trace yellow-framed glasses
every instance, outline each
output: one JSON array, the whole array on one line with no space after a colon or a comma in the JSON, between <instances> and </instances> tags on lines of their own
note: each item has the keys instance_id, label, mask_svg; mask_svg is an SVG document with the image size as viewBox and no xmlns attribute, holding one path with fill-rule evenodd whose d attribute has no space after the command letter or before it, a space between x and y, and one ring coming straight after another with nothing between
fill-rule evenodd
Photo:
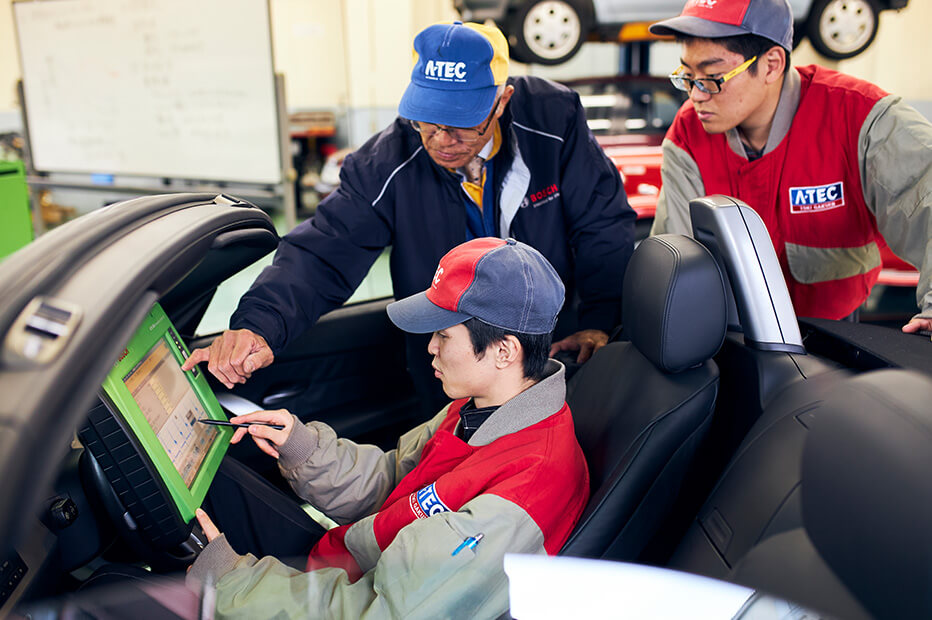
<instances>
[{"instance_id":1,"label":"yellow-framed glasses","mask_svg":"<svg viewBox=\"0 0 932 620\"><path fill-rule=\"evenodd\" d=\"M677 89L689 93L694 85L702 92L708 94L716 94L720 92L723 84L746 70L759 58L755 55L734 69L720 77L716 78L691 78L683 76L681 71L685 71L685 67L681 66L672 74L669 77L672 83Z\"/></svg>"}]
</instances>

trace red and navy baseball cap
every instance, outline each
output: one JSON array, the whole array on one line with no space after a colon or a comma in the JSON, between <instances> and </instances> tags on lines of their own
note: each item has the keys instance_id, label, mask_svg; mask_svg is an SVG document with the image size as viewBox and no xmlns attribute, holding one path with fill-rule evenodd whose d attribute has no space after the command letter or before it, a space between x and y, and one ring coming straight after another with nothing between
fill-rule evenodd
<instances>
[{"instance_id":1,"label":"red and navy baseball cap","mask_svg":"<svg viewBox=\"0 0 932 620\"><path fill-rule=\"evenodd\" d=\"M508 75L508 46L503 34L494 26L456 21L451 23L434 24L420 32L414 40L415 63L409 84L400 102L399 113L402 117L412 120L456 127L473 127L483 122L489 115L496 98L498 86L506 82Z\"/></svg>"},{"instance_id":2,"label":"red and navy baseball cap","mask_svg":"<svg viewBox=\"0 0 932 620\"><path fill-rule=\"evenodd\" d=\"M471 240L454 248L441 259L430 287L426 291L389 304L386 309L392 322L404 331L414 333L428 333L448 328L473 318L512 332L528 334L544 334L552 331L564 300L564 286L558 274L545 257L533 248L515 240L486 237Z\"/></svg>"},{"instance_id":3,"label":"red and navy baseball cap","mask_svg":"<svg viewBox=\"0 0 932 620\"><path fill-rule=\"evenodd\" d=\"M791 8L787 0L688 0L679 16L655 23L649 29L652 34L660 35L687 36L712 39L739 35L754 34L770 40L779 45L789 52L792 48L793 32L793 20Z\"/></svg>"}]
</instances>

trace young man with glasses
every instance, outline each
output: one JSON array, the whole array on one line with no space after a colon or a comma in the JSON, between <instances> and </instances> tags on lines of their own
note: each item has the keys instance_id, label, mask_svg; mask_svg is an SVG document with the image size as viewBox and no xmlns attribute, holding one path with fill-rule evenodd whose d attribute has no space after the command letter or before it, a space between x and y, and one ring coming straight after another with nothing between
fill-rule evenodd
<instances>
[{"instance_id":1,"label":"young man with glasses","mask_svg":"<svg viewBox=\"0 0 932 620\"><path fill-rule=\"evenodd\" d=\"M850 317L867 297L881 270L878 244L882 234L895 253L921 269L917 298L920 311L903 330L913 332L932 328L932 126L913 109L873 84L814 65L790 67L793 20L787 0L688 0L680 16L652 25L651 33L676 36L682 47L681 66L670 76L674 85L690 94L664 140L661 191L652 233L691 233L687 202L696 197L719 193L740 198L761 215L774 243L798 315L838 319Z\"/></svg>"},{"instance_id":2,"label":"young man with glasses","mask_svg":"<svg viewBox=\"0 0 932 620\"><path fill-rule=\"evenodd\" d=\"M194 352L187 366L209 359L208 369L229 387L245 380L326 312L340 306L353 292L384 248L392 245L391 272L395 298L411 295L431 281L434 265L452 246L482 236L513 237L538 249L551 262L567 286L569 311L562 314L553 351L576 350L581 363L608 340L608 334L620 321L622 278L633 247L635 213L628 205L619 173L590 134L578 95L566 88L536 77L508 78L508 47L503 34L493 26L457 22L430 26L414 40L415 63L410 82L399 106L399 118L343 161L340 188L320 204L314 217L284 237L273 264L262 273L231 318L231 327L208 348ZM423 400L432 412L444 399L436 388L425 351L427 339L408 337L408 365Z\"/></svg>"}]
</instances>

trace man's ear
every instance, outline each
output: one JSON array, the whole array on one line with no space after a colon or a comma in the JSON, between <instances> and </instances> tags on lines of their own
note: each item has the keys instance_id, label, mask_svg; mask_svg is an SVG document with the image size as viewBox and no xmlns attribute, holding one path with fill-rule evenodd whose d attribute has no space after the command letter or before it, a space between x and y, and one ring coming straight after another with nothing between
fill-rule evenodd
<instances>
[{"instance_id":1,"label":"man's ear","mask_svg":"<svg viewBox=\"0 0 932 620\"><path fill-rule=\"evenodd\" d=\"M763 69L765 74L764 77L766 83L782 82L786 65L786 51L781 47L777 46L773 46L757 61Z\"/></svg>"},{"instance_id":2,"label":"man's ear","mask_svg":"<svg viewBox=\"0 0 932 620\"><path fill-rule=\"evenodd\" d=\"M497 110L495 116L496 119L500 117L503 113L510 99L514 92L514 87L511 85L506 85L502 93Z\"/></svg>"},{"instance_id":3,"label":"man's ear","mask_svg":"<svg viewBox=\"0 0 932 620\"><path fill-rule=\"evenodd\" d=\"M522 360L523 350L521 344L515 336L508 334L503 339L492 345L494 350L496 367L503 369L515 363L520 363Z\"/></svg>"}]
</instances>

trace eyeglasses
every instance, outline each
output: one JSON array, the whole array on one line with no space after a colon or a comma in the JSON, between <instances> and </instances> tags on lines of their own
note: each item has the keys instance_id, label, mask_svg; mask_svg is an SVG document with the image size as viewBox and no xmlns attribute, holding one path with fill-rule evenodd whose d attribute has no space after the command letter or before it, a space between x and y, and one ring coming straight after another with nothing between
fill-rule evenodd
<instances>
[{"instance_id":1,"label":"eyeglasses","mask_svg":"<svg viewBox=\"0 0 932 620\"><path fill-rule=\"evenodd\" d=\"M719 78L692 78L686 77L680 73L686 69L682 65L672 74L669 77L674 87L682 91L689 93L694 85L702 92L708 94L716 94L720 92L723 84L746 70L758 59L756 55Z\"/></svg>"},{"instance_id":2,"label":"eyeglasses","mask_svg":"<svg viewBox=\"0 0 932 620\"><path fill-rule=\"evenodd\" d=\"M497 110L501 97L495 101L488 119L481 129L473 128L459 128L412 120L408 120L414 130L421 134L424 138L429 140L440 131L446 132L452 139L464 144L474 144L485 134L495 117L495 111Z\"/></svg>"}]
</instances>

